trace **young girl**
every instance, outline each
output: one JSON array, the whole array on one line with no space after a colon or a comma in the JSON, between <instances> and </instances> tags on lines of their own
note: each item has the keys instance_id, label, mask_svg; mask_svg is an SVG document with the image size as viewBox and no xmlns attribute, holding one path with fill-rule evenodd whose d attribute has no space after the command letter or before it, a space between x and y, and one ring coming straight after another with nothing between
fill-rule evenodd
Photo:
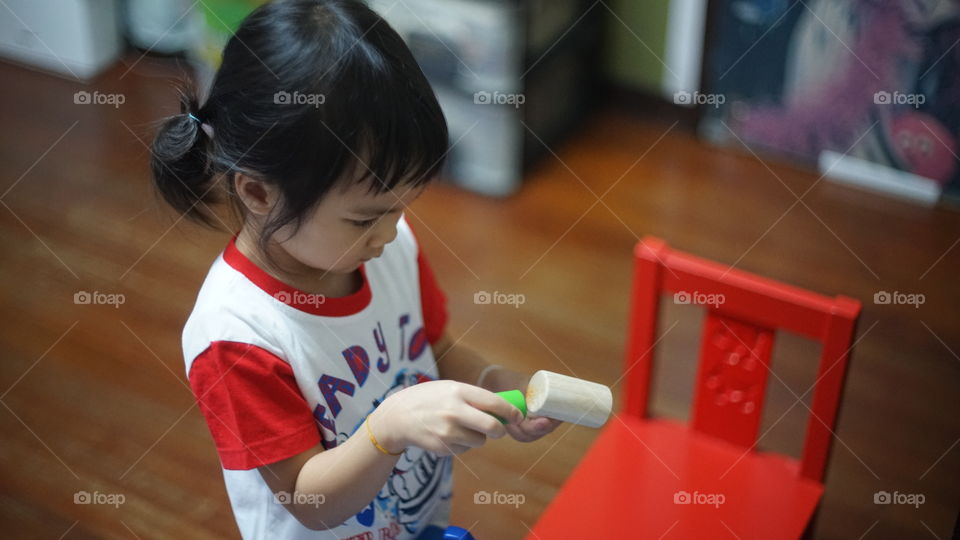
<instances>
[{"instance_id":1,"label":"young girl","mask_svg":"<svg viewBox=\"0 0 960 540\"><path fill-rule=\"evenodd\" d=\"M492 392L526 386L527 377L483 360L447 335L445 298L403 213L440 169L449 144L446 125L434 93L401 38L363 3L347 0L288 0L264 4L247 18L227 45L205 103L185 96L181 114L166 119L155 137L151 167L158 190L177 211L211 226L221 219L209 203L226 200L237 213L242 225L209 270L182 336L188 378L217 448L230 501L243 538L415 538L432 524L445 526L451 493L451 456L482 445L488 437L532 441L554 430L558 422L523 415ZM487 412L507 419L506 427Z\"/></svg>"}]
</instances>

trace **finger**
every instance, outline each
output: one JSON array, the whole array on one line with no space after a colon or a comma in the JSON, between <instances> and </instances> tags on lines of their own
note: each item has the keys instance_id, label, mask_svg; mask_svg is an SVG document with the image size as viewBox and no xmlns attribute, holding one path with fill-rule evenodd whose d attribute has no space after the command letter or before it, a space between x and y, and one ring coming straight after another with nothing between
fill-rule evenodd
<instances>
[{"instance_id":1,"label":"finger","mask_svg":"<svg viewBox=\"0 0 960 540\"><path fill-rule=\"evenodd\" d=\"M470 451L471 447L453 444L448 447L451 454L461 454Z\"/></svg>"},{"instance_id":2,"label":"finger","mask_svg":"<svg viewBox=\"0 0 960 540\"><path fill-rule=\"evenodd\" d=\"M543 436L553 431L560 423L560 421L544 417L528 417L521 425L522 428L529 433L536 434L539 436Z\"/></svg>"},{"instance_id":3,"label":"finger","mask_svg":"<svg viewBox=\"0 0 960 540\"><path fill-rule=\"evenodd\" d=\"M487 436L480 432L464 428L462 431L461 435L454 440L454 444L471 448L479 448L487 443Z\"/></svg>"},{"instance_id":4,"label":"finger","mask_svg":"<svg viewBox=\"0 0 960 540\"><path fill-rule=\"evenodd\" d=\"M522 428L520 424L510 424L505 427L507 431L513 439L519 442L531 442L537 439L534 437L529 434Z\"/></svg>"},{"instance_id":5,"label":"finger","mask_svg":"<svg viewBox=\"0 0 960 540\"><path fill-rule=\"evenodd\" d=\"M496 394L480 387L465 384L461 386L461 395L468 404L482 411L493 414L503 419L512 424L522 422L523 416L519 409L518 409Z\"/></svg>"},{"instance_id":6,"label":"finger","mask_svg":"<svg viewBox=\"0 0 960 540\"><path fill-rule=\"evenodd\" d=\"M486 441L486 437L484 434L474 430L462 427L457 427L452 436L447 438L445 442L451 444L473 448L476 448L484 445Z\"/></svg>"},{"instance_id":7,"label":"finger","mask_svg":"<svg viewBox=\"0 0 960 540\"><path fill-rule=\"evenodd\" d=\"M524 421L517 425L513 426L507 426L508 431L515 440L522 442L531 442L543 437L553 431L561 422L557 420L551 419L544 417L528 416Z\"/></svg>"},{"instance_id":8,"label":"finger","mask_svg":"<svg viewBox=\"0 0 960 540\"><path fill-rule=\"evenodd\" d=\"M442 443L437 445L439 447L429 450L438 456L447 456L461 454L471 449L470 447L454 444L447 445Z\"/></svg>"},{"instance_id":9,"label":"finger","mask_svg":"<svg viewBox=\"0 0 960 540\"><path fill-rule=\"evenodd\" d=\"M491 415L470 406L464 406L460 415L461 425L466 428L482 433L489 437L498 439L504 436L506 432L504 425Z\"/></svg>"}]
</instances>

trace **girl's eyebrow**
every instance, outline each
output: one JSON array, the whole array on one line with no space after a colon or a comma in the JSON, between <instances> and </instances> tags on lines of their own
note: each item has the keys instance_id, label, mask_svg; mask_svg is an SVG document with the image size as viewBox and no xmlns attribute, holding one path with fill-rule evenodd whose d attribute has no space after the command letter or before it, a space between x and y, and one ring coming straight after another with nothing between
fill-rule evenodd
<instances>
[{"instance_id":1,"label":"girl's eyebrow","mask_svg":"<svg viewBox=\"0 0 960 540\"><path fill-rule=\"evenodd\" d=\"M371 207L354 209L352 212L356 214L375 216L378 216L386 214L392 211L396 210L398 205L385 209L381 208L375 208Z\"/></svg>"},{"instance_id":2,"label":"girl's eyebrow","mask_svg":"<svg viewBox=\"0 0 960 540\"><path fill-rule=\"evenodd\" d=\"M391 205L385 208L372 206L356 208L350 211L356 214L374 216L380 216L397 210L406 208L407 204L398 198L397 201ZM423 193L425 186L422 187L416 198L418 198Z\"/></svg>"}]
</instances>

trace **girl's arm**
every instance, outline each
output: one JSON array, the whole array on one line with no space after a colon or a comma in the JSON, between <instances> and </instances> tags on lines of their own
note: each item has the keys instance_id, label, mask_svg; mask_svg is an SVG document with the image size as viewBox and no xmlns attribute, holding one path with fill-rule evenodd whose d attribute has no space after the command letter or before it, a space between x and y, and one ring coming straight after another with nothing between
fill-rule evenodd
<instances>
[{"instance_id":1,"label":"girl's arm","mask_svg":"<svg viewBox=\"0 0 960 540\"><path fill-rule=\"evenodd\" d=\"M262 477L275 495L282 492L291 495L283 504L304 526L313 530L325 530L338 526L358 512L374 498L386 481L399 457L385 454L376 449L369 439L365 427L361 426L351 437L333 449L325 450L319 445L288 459L259 468ZM370 416L371 428L375 424L376 409Z\"/></svg>"}]
</instances>

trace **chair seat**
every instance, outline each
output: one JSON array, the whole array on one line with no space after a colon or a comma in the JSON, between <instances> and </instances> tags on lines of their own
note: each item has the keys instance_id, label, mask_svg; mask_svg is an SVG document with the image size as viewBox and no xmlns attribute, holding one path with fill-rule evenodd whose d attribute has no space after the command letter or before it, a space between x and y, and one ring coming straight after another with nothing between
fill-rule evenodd
<instances>
[{"instance_id":1,"label":"chair seat","mask_svg":"<svg viewBox=\"0 0 960 540\"><path fill-rule=\"evenodd\" d=\"M605 538L655 539L686 538L796 539L801 536L817 505L823 491L822 484L798 476L798 461L779 455L758 453L694 431L685 425L666 420L614 415L536 524L528 539Z\"/></svg>"}]
</instances>

